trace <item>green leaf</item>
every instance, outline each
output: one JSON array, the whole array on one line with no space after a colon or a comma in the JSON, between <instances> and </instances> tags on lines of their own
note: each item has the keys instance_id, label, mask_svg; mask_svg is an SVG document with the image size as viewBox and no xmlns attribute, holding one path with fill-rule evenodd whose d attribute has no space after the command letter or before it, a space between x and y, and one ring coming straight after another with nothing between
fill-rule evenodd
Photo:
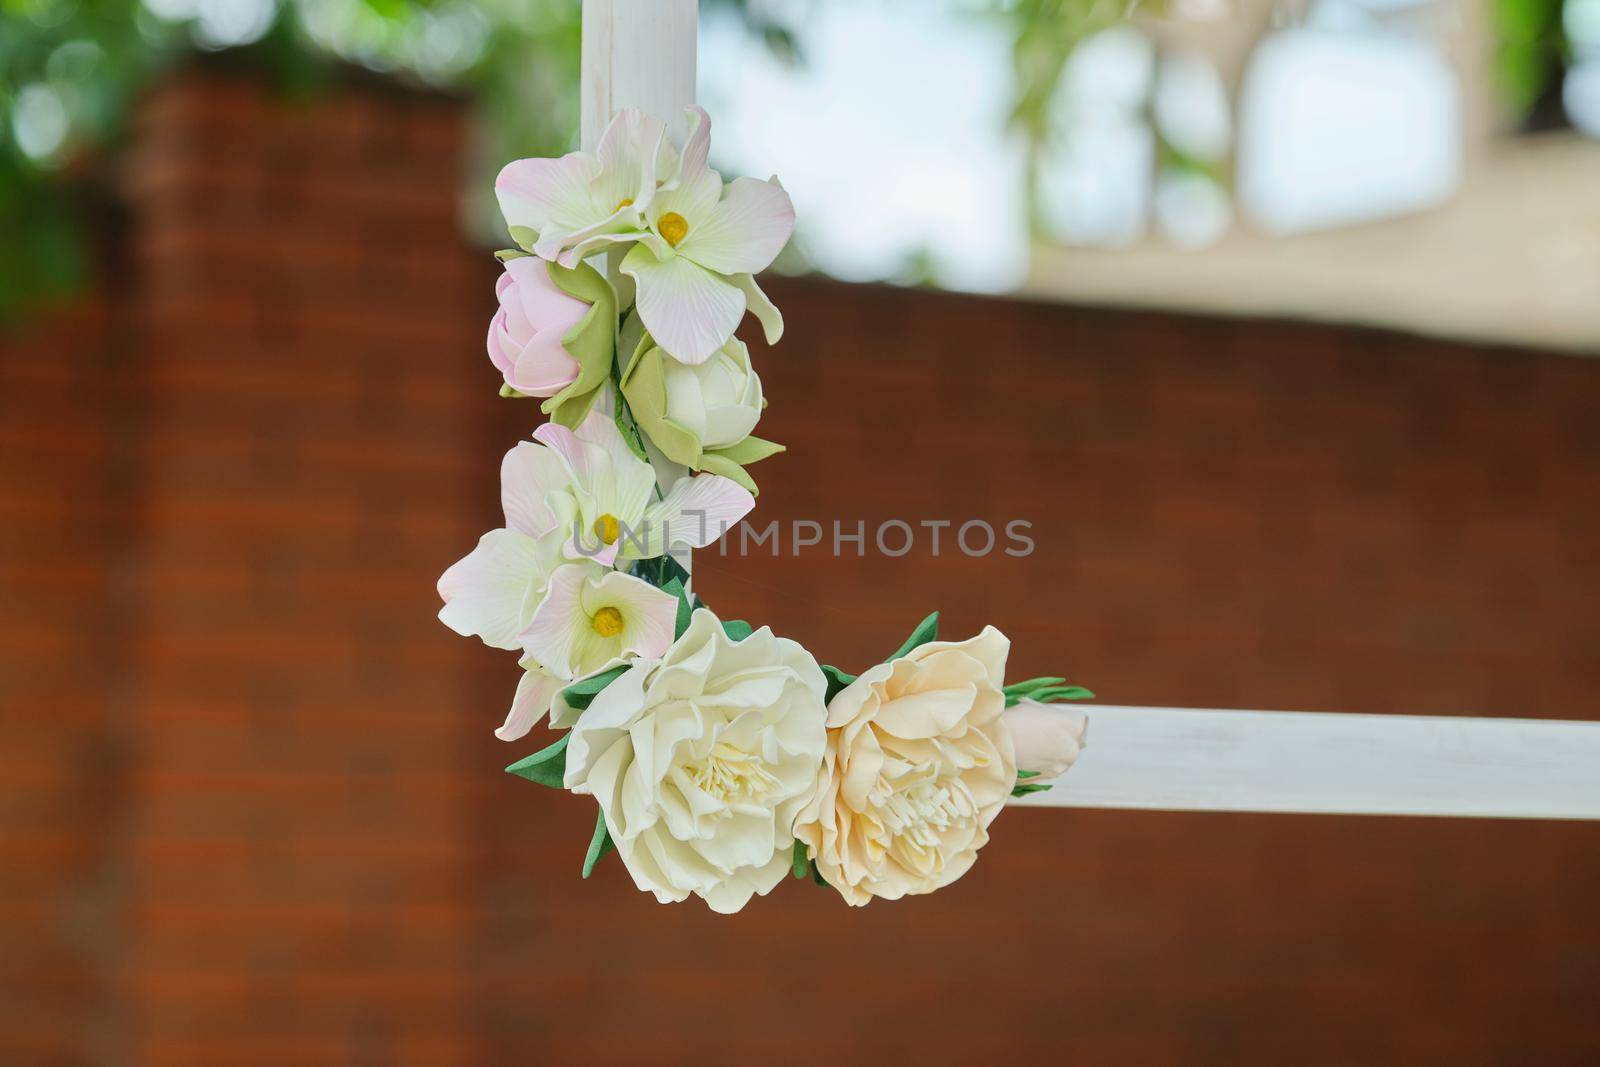
<instances>
[{"instance_id":1,"label":"green leaf","mask_svg":"<svg viewBox=\"0 0 1600 1067\"><path fill-rule=\"evenodd\" d=\"M492 254L499 262L504 263L514 259L527 258L531 253L518 249L505 249L496 251Z\"/></svg>"},{"instance_id":2,"label":"green leaf","mask_svg":"<svg viewBox=\"0 0 1600 1067\"><path fill-rule=\"evenodd\" d=\"M830 887L828 882L822 877L815 863L811 862L809 865L813 882L818 886L825 887Z\"/></svg>"},{"instance_id":3,"label":"green leaf","mask_svg":"<svg viewBox=\"0 0 1600 1067\"><path fill-rule=\"evenodd\" d=\"M841 691L856 680L857 676L850 674L830 665L821 665L821 670L825 677L827 685L824 701L829 702Z\"/></svg>"},{"instance_id":4,"label":"green leaf","mask_svg":"<svg viewBox=\"0 0 1600 1067\"><path fill-rule=\"evenodd\" d=\"M1047 791L1054 787L1050 784L1044 784L1029 783L1016 785L1010 794L1014 797L1022 797L1033 793Z\"/></svg>"},{"instance_id":5,"label":"green leaf","mask_svg":"<svg viewBox=\"0 0 1600 1067\"><path fill-rule=\"evenodd\" d=\"M536 783L556 788L563 788L566 765L566 750L571 733L563 736L555 743L507 767L505 771Z\"/></svg>"},{"instance_id":6,"label":"green leaf","mask_svg":"<svg viewBox=\"0 0 1600 1067\"><path fill-rule=\"evenodd\" d=\"M1043 703L1094 699L1094 693L1080 686L1060 684L1066 680L1058 677L1042 677L1027 680L1003 687L1006 708L1016 706L1022 699L1030 699Z\"/></svg>"},{"instance_id":7,"label":"green leaf","mask_svg":"<svg viewBox=\"0 0 1600 1067\"><path fill-rule=\"evenodd\" d=\"M616 396L614 405L613 420L620 434L630 450L636 457L648 463L649 458L637 425L634 420L623 395L619 392Z\"/></svg>"},{"instance_id":8,"label":"green leaf","mask_svg":"<svg viewBox=\"0 0 1600 1067\"><path fill-rule=\"evenodd\" d=\"M742 465L753 463L786 451L785 446L753 436L748 436L735 444L715 450L717 454L735 463Z\"/></svg>"},{"instance_id":9,"label":"green leaf","mask_svg":"<svg viewBox=\"0 0 1600 1067\"><path fill-rule=\"evenodd\" d=\"M893 660L904 656L914 649L935 639L937 634L938 612L935 611L922 620L903 645L887 659Z\"/></svg>"},{"instance_id":10,"label":"green leaf","mask_svg":"<svg viewBox=\"0 0 1600 1067\"><path fill-rule=\"evenodd\" d=\"M587 312L562 337L562 347L579 363L579 373L575 380L541 404L541 409L552 421L575 430L589 413L610 378L615 356L618 329L617 298L611 283L585 262L571 269L547 262L546 266L551 281L566 294L591 305Z\"/></svg>"},{"instance_id":11,"label":"green leaf","mask_svg":"<svg viewBox=\"0 0 1600 1067\"><path fill-rule=\"evenodd\" d=\"M1036 777L1041 773L1037 771L1026 770L1018 769L1015 776L1019 779L1024 779Z\"/></svg>"},{"instance_id":12,"label":"green leaf","mask_svg":"<svg viewBox=\"0 0 1600 1067\"><path fill-rule=\"evenodd\" d=\"M597 823L583 863L582 876L585 879L589 878L596 864L606 855L614 849L614 843L609 834L603 810L597 812Z\"/></svg>"},{"instance_id":13,"label":"green leaf","mask_svg":"<svg viewBox=\"0 0 1600 1067\"><path fill-rule=\"evenodd\" d=\"M753 631L751 624L743 620L725 620L722 624L725 633L729 639L736 642L741 641L750 636Z\"/></svg>"},{"instance_id":14,"label":"green leaf","mask_svg":"<svg viewBox=\"0 0 1600 1067\"><path fill-rule=\"evenodd\" d=\"M619 665L574 683L562 690L561 696L573 710L583 710L588 708L596 695L628 669L628 665Z\"/></svg>"},{"instance_id":15,"label":"green leaf","mask_svg":"<svg viewBox=\"0 0 1600 1067\"><path fill-rule=\"evenodd\" d=\"M1009 695L1026 695L1034 690L1064 683L1066 678L1056 677L1038 677L1003 686L1003 692Z\"/></svg>"},{"instance_id":16,"label":"green leaf","mask_svg":"<svg viewBox=\"0 0 1600 1067\"><path fill-rule=\"evenodd\" d=\"M707 451L700 454L697 470L707 473L726 477L743 487L754 496L759 496L759 487L743 466L728 459L718 452Z\"/></svg>"},{"instance_id":17,"label":"green leaf","mask_svg":"<svg viewBox=\"0 0 1600 1067\"><path fill-rule=\"evenodd\" d=\"M518 245L530 252L538 240L538 233L530 227L510 226L508 229L511 237Z\"/></svg>"},{"instance_id":18,"label":"green leaf","mask_svg":"<svg viewBox=\"0 0 1600 1067\"><path fill-rule=\"evenodd\" d=\"M670 555L659 556L634 563L631 573L658 588L664 588L669 580L676 579L686 588L689 580L689 573L676 558Z\"/></svg>"},{"instance_id":19,"label":"green leaf","mask_svg":"<svg viewBox=\"0 0 1600 1067\"><path fill-rule=\"evenodd\" d=\"M674 641L680 638L686 631L691 621L694 609L687 595L683 584L678 578L674 577L661 587L663 591L674 596L677 601L677 613L675 623Z\"/></svg>"},{"instance_id":20,"label":"green leaf","mask_svg":"<svg viewBox=\"0 0 1600 1067\"><path fill-rule=\"evenodd\" d=\"M804 879L808 873L809 861L806 852L806 846L802 841L796 840L794 844L792 860L792 874L795 879Z\"/></svg>"},{"instance_id":21,"label":"green leaf","mask_svg":"<svg viewBox=\"0 0 1600 1067\"><path fill-rule=\"evenodd\" d=\"M527 394L523 394L508 384L503 383L500 387L499 394L502 398L527 398Z\"/></svg>"}]
</instances>

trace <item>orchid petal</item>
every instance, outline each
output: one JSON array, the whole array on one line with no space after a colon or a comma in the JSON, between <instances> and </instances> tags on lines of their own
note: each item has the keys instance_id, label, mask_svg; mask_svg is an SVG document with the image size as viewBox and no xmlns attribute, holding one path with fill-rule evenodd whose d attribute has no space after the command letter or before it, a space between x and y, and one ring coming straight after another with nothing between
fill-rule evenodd
<instances>
[{"instance_id":1,"label":"orchid petal","mask_svg":"<svg viewBox=\"0 0 1600 1067\"><path fill-rule=\"evenodd\" d=\"M501 466L501 500L508 528L532 537L541 536L555 527L558 521L548 502L549 493L569 485L569 476L559 459L549 450L531 442L521 442L506 453Z\"/></svg>"},{"instance_id":2,"label":"orchid petal","mask_svg":"<svg viewBox=\"0 0 1600 1067\"><path fill-rule=\"evenodd\" d=\"M591 185L599 171L599 164L584 152L573 152L557 159L534 158L512 161L501 170L495 182L496 195L508 226L528 227L540 233L542 243L569 231L586 226L595 221Z\"/></svg>"},{"instance_id":3,"label":"orchid petal","mask_svg":"<svg viewBox=\"0 0 1600 1067\"><path fill-rule=\"evenodd\" d=\"M520 649L519 635L528 622L526 615L528 594L544 584L546 569L544 556L537 541L514 530L498 529L485 533L473 551L445 571L436 586L445 604L438 616L443 623L462 636L477 636L492 648Z\"/></svg>"},{"instance_id":4,"label":"orchid petal","mask_svg":"<svg viewBox=\"0 0 1600 1067\"><path fill-rule=\"evenodd\" d=\"M746 309L743 290L679 255L661 261L646 246L635 246L624 259L620 269L637 283L636 307L644 325L658 344L677 360L690 364L703 363L731 337Z\"/></svg>"},{"instance_id":5,"label":"orchid petal","mask_svg":"<svg viewBox=\"0 0 1600 1067\"><path fill-rule=\"evenodd\" d=\"M511 707L502 726L495 730L495 736L503 741L515 741L524 736L546 716L554 699L565 684L524 660L525 673L519 681Z\"/></svg>"},{"instance_id":6,"label":"orchid petal","mask_svg":"<svg viewBox=\"0 0 1600 1067\"><path fill-rule=\"evenodd\" d=\"M678 249L679 254L719 274L755 273L766 268L783 248L794 230L795 214L791 200L775 178L768 181L740 177L729 185L713 211L698 227L692 226Z\"/></svg>"},{"instance_id":7,"label":"orchid petal","mask_svg":"<svg viewBox=\"0 0 1600 1067\"><path fill-rule=\"evenodd\" d=\"M784 331L784 323L781 312L770 300L759 286L751 274L733 274L728 280L745 294L748 309L762 325L764 337L768 345L776 345L780 340Z\"/></svg>"},{"instance_id":8,"label":"orchid petal","mask_svg":"<svg viewBox=\"0 0 1600 1067\"><path fill-rule=\"evenodd\" d=\"M645 526L652 552L641 556L631 543L624 546L624 556L628 558L647 558L669 551L674 544L685 544L692 548L702 548L712 543L753 509L754 497L749 491L730 479L717 475L701 474L678 481L662 500L646 511Z\"/></svg>"},{"instance_id":9,"label":"orchid petal","mask_svg":"<svg viewBox=\"0 0 1600 1067\"><path fill-rule=\"evenodd\" d=\"M664 183L652 202L648 215L654 221L669 212L676 212L688 222L691 233L708 219L722 195L723 187L721 176L707 164L711 124L706 112L697 106L688 109L691 129L675 176Z\"/></svg>"}]
</instances>

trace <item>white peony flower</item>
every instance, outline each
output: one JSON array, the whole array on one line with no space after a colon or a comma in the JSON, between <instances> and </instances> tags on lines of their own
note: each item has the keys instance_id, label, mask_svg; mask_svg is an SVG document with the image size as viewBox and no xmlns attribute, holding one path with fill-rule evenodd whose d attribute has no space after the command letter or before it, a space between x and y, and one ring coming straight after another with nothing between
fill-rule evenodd
<instances>
[{"instance_id":1,"label":"white peony flower","mask_svg":"<svg viewBox=\"0 0 1600 1067\"><path fill-rule=\"evenodd\" d=\"M814 783L824 747L824 678L814 658L795 642L776 637L765 626L738 642L729 639L712 612L696 610L686 631L657 663L638 662L599 693L573 726L566 752L566 788L597 797L616 849L637 885L664 902L681 901L694 892L718 913L739 911L752 895L768 893L791 867L794 817Z\"/></svg>"},{"instance_id":2,"label":"white peony flower","mask_svg":"<svg viewBox=\"0 0 1600 1067\"><path fill-rule=\"evenodd\" d=\"M852 905L931 892L957 879L969 869L987 838L987 827L1003 807L1017 780L1012 743L1002 719L1005 698L1001 689L1009 642L998 630L990 627L964 642L931 641L890 662L872 667L834 697L828 708L828 742L818 782L796 822L795 837L804 842L821 875Z\"/></svg>"}]
</instances>

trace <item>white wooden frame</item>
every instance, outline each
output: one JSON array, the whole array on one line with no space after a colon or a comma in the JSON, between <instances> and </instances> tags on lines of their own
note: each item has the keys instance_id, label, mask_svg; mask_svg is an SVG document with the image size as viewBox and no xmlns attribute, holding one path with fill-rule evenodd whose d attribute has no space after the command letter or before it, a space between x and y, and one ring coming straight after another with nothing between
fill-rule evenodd
<instances>
[{"instance_id":1,"label":"white wooden frame","mask_svg":"<svg viewBox=\"0 0 1600 1067\"><path fill-rule=\"evenodd\" d=\"M1053 789L1016 800L1022 806L1580 819L1600 819L1600 723L1497 719L1090 706L1089 744L1077 764ZM680 144L685 131L684 109L695 100L697 0L584 0L581 103L583 148L593 150L615 109L634 106L663 120Z\"/></svg>"}]
</instances>

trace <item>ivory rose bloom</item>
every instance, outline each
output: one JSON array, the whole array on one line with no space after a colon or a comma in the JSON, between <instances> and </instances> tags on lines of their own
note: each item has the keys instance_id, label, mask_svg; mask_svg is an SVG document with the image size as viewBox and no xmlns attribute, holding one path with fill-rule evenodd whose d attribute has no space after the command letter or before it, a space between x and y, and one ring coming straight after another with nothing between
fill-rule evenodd
<instances>
[{"instance_id":1,"label":"ivory rose bloom","mask_svg":"<svg viewBox=\"0 0 1600 1067\"><path fill-rule=\"evenodd\" d=\"M566 293L552 281L546 264L535 257L518 257L505 262L496 286L499 308L491 321L487 341L488 354L510 388L527 396L551 397L578 378L579 361L563 347L563 338L583 317L592 306Z\"/></svg>"},{"instance_id":2,"label":"ivory rose bloom","mask_svg":"<svg viewBox=\"0 0 1600 1067\"><path fill-rule=\"evenodd\" d=\"M969 869L988 838L987 829L1016 784L1016 769L1011 738L1002 720L1005 699L1001 689L1010 641L991 626L964 642L931 641L890 662L872 667L839 693L829 705L827 746L817 784L796 822L795 837L804 842L822 877L852 905L931 892L956 880Z\"/></svg>"},{"instance_id":3,"label":"ivory rose bloom","mask_svg":"<svg viewBox=\"0 0 1600 1067\"><path fill-rule=\"evenodd\" d=\"M739 641L731 640L710 610L696 610L685 632L658 662L638 662L599 693L573 726L566 752L565 787L596 796L615 847L636 884L665 904L698 894L715 912L739 911L752 895L768 893L791 868L794 818L815 780L824 749L825 680L814 658L795 642L776 637L765 626Z\"/></svg>"},{"instance_id":4,"label":"ivory rose bloom","mask_svg":"<svg viewBox=\"0 0 1600 1067\"><path fill-rule=\"evenodd\" d=\"M1037 772L1039 782L1047 782L1064 774L1077 759L1086 743L1088 717L1082 710L1061 704L1048 704L1025 698L1004 713L1003 719L1013 739L1017 768Z\"/></svg>"}]
</instances>

